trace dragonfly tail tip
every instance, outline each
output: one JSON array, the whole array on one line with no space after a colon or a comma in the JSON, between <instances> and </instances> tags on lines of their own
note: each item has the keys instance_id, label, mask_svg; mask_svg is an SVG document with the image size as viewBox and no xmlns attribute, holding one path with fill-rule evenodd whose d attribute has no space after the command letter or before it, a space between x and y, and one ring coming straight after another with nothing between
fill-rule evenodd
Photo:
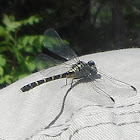
<instances>
[{"instance_id":1,"label":"dragonfly tail tip","mask_svg":"<svg viewBox=\"0 0 140 140\"><path fill-rule=\"evenodd\" d=\"M115 103L115 100L111 97L110 97L113 102Z\"/></svg>"},{"instance_id":2,"label":"dragonfly tail tip","mask_svg":"<svg viewBox=\"0 0 140 140\"><path fill-rule=\"evenodd\" d=\"M134 91L138 91L137 90L134 86L130 86L132 87Z\"/></svg>"}]
</instances>

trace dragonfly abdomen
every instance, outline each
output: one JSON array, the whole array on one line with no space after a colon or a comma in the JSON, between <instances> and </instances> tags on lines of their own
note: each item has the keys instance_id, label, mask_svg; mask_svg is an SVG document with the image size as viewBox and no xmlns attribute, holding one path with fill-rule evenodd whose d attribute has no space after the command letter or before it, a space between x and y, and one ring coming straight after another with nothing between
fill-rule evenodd
<instances>
[{"instance_id":1,"label":"dragonfly abdomen","mask_svg":"<svg viewBox=\"0 0 140 140\"><path fill-rule=\"evenodd\" d=\"M59 75L57 75L50 77L39 80L35 82L30 83L27 85L23 86L20 90L23 92L29 91L30 90L42 84L55 80L63 78L72 78L74 76L74 72L67 72Z\"/></svg>"}]
</instances>

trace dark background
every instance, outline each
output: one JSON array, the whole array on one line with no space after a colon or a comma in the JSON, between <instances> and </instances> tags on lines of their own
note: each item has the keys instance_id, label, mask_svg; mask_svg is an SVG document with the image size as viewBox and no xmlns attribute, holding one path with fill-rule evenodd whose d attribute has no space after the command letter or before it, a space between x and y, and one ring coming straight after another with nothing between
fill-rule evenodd
<instances>
[{"instance_id":1,"label":"dark background","mask_svg":"<svg viewBox=\"0 0 140 140\"><path fill-rule=\"evenodd\" d=\"M123 48L139 47L140 41L139 42L140 34L139 30L140 28L140 0L76 0L35 0L0 0L0 82L1 88L13 82L30 74L35 71L35 67L34 60L37 55L42 52L43 48L43 35L45 30L49 28L54 28L60 35L64 40L68 42L71 48L75 51L78 56L82 55L95 52L111 50Z\"/></svg>"}]
</instances>

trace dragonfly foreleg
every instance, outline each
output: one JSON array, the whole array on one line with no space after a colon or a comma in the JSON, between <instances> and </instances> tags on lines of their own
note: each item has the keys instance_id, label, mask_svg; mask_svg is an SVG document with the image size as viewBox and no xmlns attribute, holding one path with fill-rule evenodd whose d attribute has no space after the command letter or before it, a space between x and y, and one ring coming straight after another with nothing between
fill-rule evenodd
<instances>
[{"instance_id":1,"label":"dragonfly foreleg","mask_svg":"<svg viewBox=\"0 0 140 140\"><path fill-rule=\"evenodd\" d=\"M71 85L71 88L73 84L77 82L73 80L76 80L78 78L72 78L72 80L69 84L68 81L69 78L66 78L66 84L61 87L62 88L68 85Z\"/></svg>"},{"instance_id":2,"label":"dragonfly foreleg","mask_svg":"<svg viewBox=\"0 0 140 140\"><path fill-rule=\"evenodd\" d=\"M68 85L67 82L67 77L66 80L66 84L61 87L62 88Z\"/></svg>"}]
</instances>

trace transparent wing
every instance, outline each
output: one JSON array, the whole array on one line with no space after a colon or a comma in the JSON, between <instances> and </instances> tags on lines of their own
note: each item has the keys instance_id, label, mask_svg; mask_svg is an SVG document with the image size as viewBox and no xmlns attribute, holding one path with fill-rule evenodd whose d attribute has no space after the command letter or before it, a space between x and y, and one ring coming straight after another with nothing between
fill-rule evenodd
<instances>
[{"instance_id":1,"label":"transparent wing","mask_svg":"<svg viewBox=\"0 0 140 140\"><path fill-rule=\"evenodd\" d=\"M137 94L137 91L135 87L129 84L122 81L116 79L103 73L104 72L99 72L98 70L99 75L97 76L100 78L95 79L94 83L95 83L96 86L101 87L99 88L105 91L105 92L111 96L129 97L134 96Z\"/></svg>"},{"instance_id":2,"label":"transparent wing","mask_svg":"<svg viewBox=\"0 0 140 140\"><path fill-rule=\"evenodd\" d=\"M56 59L53 58L45 54L41 54L37 56L35 60L35 64L38 71L40 71L40 72L43 76L48 77L53 76L57 74L61 74L69 70L70 70L71 66L72 65L67 62L64 63L64 61Z\"/></svg>"},{"instance_id":3,"label":"transparent wing","mask_svg":"<svg viewBox=\"0 0 140 140\"><path fill-rule=\"evenodd\" d=\"M51 51L58 55L67 60L70 60L77 57L77 56L71 48L70 50L70 47L65 44L64 43L59 35L55 30L51 28L51 29L46 30L44 34L45 37L44 42L44 46Z\"/></svg>"},{"instance_id":4,"label":"transparent wing","mask_svg":"<svg viewBox=\"0 0 140 140\"><path fill-rule=\"evenodd\" d=\"M85 99L90 101L95 102L101 105L106 106L113 106L115 102L113 98L111 97L103 90L94 83L95 79L96 78L89 77L88 78L84 79L86 78L78 80L78 82L76 82L75 86L72 87L72 89L77 97Z\"/></svg>"},{"instance_id":5,"label":"transparent wing","mask_svg":"<svg viewBox=\"0 0 140 140\"><path fill-rule=\"evenodd\" d=\"M65 44L64 43L58 34L54 29L49 29L44 32L45 37L44 42L45 47L54 53L65 59L65 62L61 60L55 59L45 54L38 55L36 58L35 62L37 70L41 72L42 75L47 76L52 76L56 74L61 74L71 69L73 64L77 63L79 60L76 54L70 48L70 47ZM52 66L53 68L53 69L51 68Z\"/></svg>"},{"instance_id":6,"label":"transparent wing","mask_svg":"<svg viewBox=\"0 0 140 140\"><path fill-rule=\"evenodd\" d=\"M63 63L63 61L55 59L54 59L51 57L45 54L40 54L36 57L35 62L35 64L38 71L52 67Z\"/></svg>"}]
</instances>

